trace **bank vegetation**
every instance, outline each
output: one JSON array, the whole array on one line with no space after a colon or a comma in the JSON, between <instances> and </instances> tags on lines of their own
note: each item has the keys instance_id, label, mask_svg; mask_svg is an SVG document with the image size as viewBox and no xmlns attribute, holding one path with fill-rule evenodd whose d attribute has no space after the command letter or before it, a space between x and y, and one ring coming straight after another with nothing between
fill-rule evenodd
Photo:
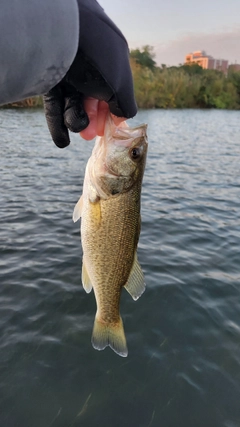
<instances>
[{"instance_id":1,"label":"bank vegetation","mask_svg":"<svg viewBox=\"0 0 240 427\"><path fill-rule=\"evenodd\" d=\"M226 77L221 71L204 69L197 64L183 65L168 67L164 64L157 66L155 62L153 49L149 46L145 46L141 49L136 49L131 51L131 65L134 79L135 95L139 108L209 108L232 109L240 109L240 72L230 71Z\"/></svg>"}]
</instances>

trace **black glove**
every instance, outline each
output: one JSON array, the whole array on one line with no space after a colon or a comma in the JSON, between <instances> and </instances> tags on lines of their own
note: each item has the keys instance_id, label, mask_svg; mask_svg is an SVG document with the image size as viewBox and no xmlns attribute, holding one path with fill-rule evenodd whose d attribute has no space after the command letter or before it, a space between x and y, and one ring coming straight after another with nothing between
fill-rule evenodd
<instances>
[{"instance_id":1,"label":"black glove","mask_svg":"<svg viewBox=\"0 0 240 427\"><path fill-rule=\"evenodd\" d=\"M66 147L70 142L68 129L74 132L80 132L88 126L89 120L83 106L84 97L91 97L108 102L110 112L119 117L131 118L137 113L137 107L134 97L132 76L129 61L129 53L127 43L121 32L108 17L98 3L94 0L78 0L80 23L80 38L78 51L72 65L63 80L47 93L44 97L44 105L47 122L52 138L56 145L61 148Z\"/></svg>"}]
</instances>

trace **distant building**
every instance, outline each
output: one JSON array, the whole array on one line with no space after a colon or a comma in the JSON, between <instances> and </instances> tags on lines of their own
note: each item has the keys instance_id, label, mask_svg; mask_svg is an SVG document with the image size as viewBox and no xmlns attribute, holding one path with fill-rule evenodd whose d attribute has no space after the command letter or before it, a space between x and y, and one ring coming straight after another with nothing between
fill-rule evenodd
<instances>
[{"instance_id":1,"label":"distant building","mask_svg":"<svg viewBox=\"0 0 240 427\"><path fill-rule=\"evenodd\" d=\"M227 74L228 68L228 61L226 60L218 59L214 59L211 55L207 55L205 51L195 51L195 52L187 54L185 57L185 64L197 63L200 66L205 69L215 69L221 71L225 74Z\"/></svg>"},{"instance_id":2,"label":"distant building","mask_svg":"<svg viewBox=\"0 0 240 427\"><path fill-rule=\"evenodd\" d=\"M228 71L232 72L236 72L240 71L240 64L234 63L236 64L232 64L230 66L229 64Z\"/></svg>"}]
</instances>

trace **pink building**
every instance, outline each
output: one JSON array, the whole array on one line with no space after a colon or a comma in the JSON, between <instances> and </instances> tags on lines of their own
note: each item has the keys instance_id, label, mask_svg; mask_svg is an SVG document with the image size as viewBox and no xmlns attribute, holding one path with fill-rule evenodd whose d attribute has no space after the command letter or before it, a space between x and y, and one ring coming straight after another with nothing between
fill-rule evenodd
<instances>
[{"instance_id":1,"label":"pink building","mask_svg":"<svg viewBox=\"0 0 240 427\"><path fill-rule=\"evenodd\" d=\"M205 69L215 69L221 71L225 74L227 74L228 68L228 61L226 60L218 59L214 59L211 55L207 55L205 51L195 51L195 52L187 54L185 57L185 64L197 63L200 66Z\"/></svg>"}]
</instances>

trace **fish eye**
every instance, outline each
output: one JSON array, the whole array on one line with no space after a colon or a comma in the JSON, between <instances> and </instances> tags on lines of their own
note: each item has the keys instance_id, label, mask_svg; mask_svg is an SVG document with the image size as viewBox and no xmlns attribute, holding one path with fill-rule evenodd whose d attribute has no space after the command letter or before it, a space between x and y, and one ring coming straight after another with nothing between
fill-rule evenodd
<instances>
[{"instance_id":1,"label":"fish eye","mask_svg":"<svg viewBox=\"0 0 240 427\"><path fill-rule=\"evenodd\" d=\"M134 147L131 151L131 158L134 160L140 159L139 158L141 154L140 149L138 147Z\"/></svg>"}]
</instances>

